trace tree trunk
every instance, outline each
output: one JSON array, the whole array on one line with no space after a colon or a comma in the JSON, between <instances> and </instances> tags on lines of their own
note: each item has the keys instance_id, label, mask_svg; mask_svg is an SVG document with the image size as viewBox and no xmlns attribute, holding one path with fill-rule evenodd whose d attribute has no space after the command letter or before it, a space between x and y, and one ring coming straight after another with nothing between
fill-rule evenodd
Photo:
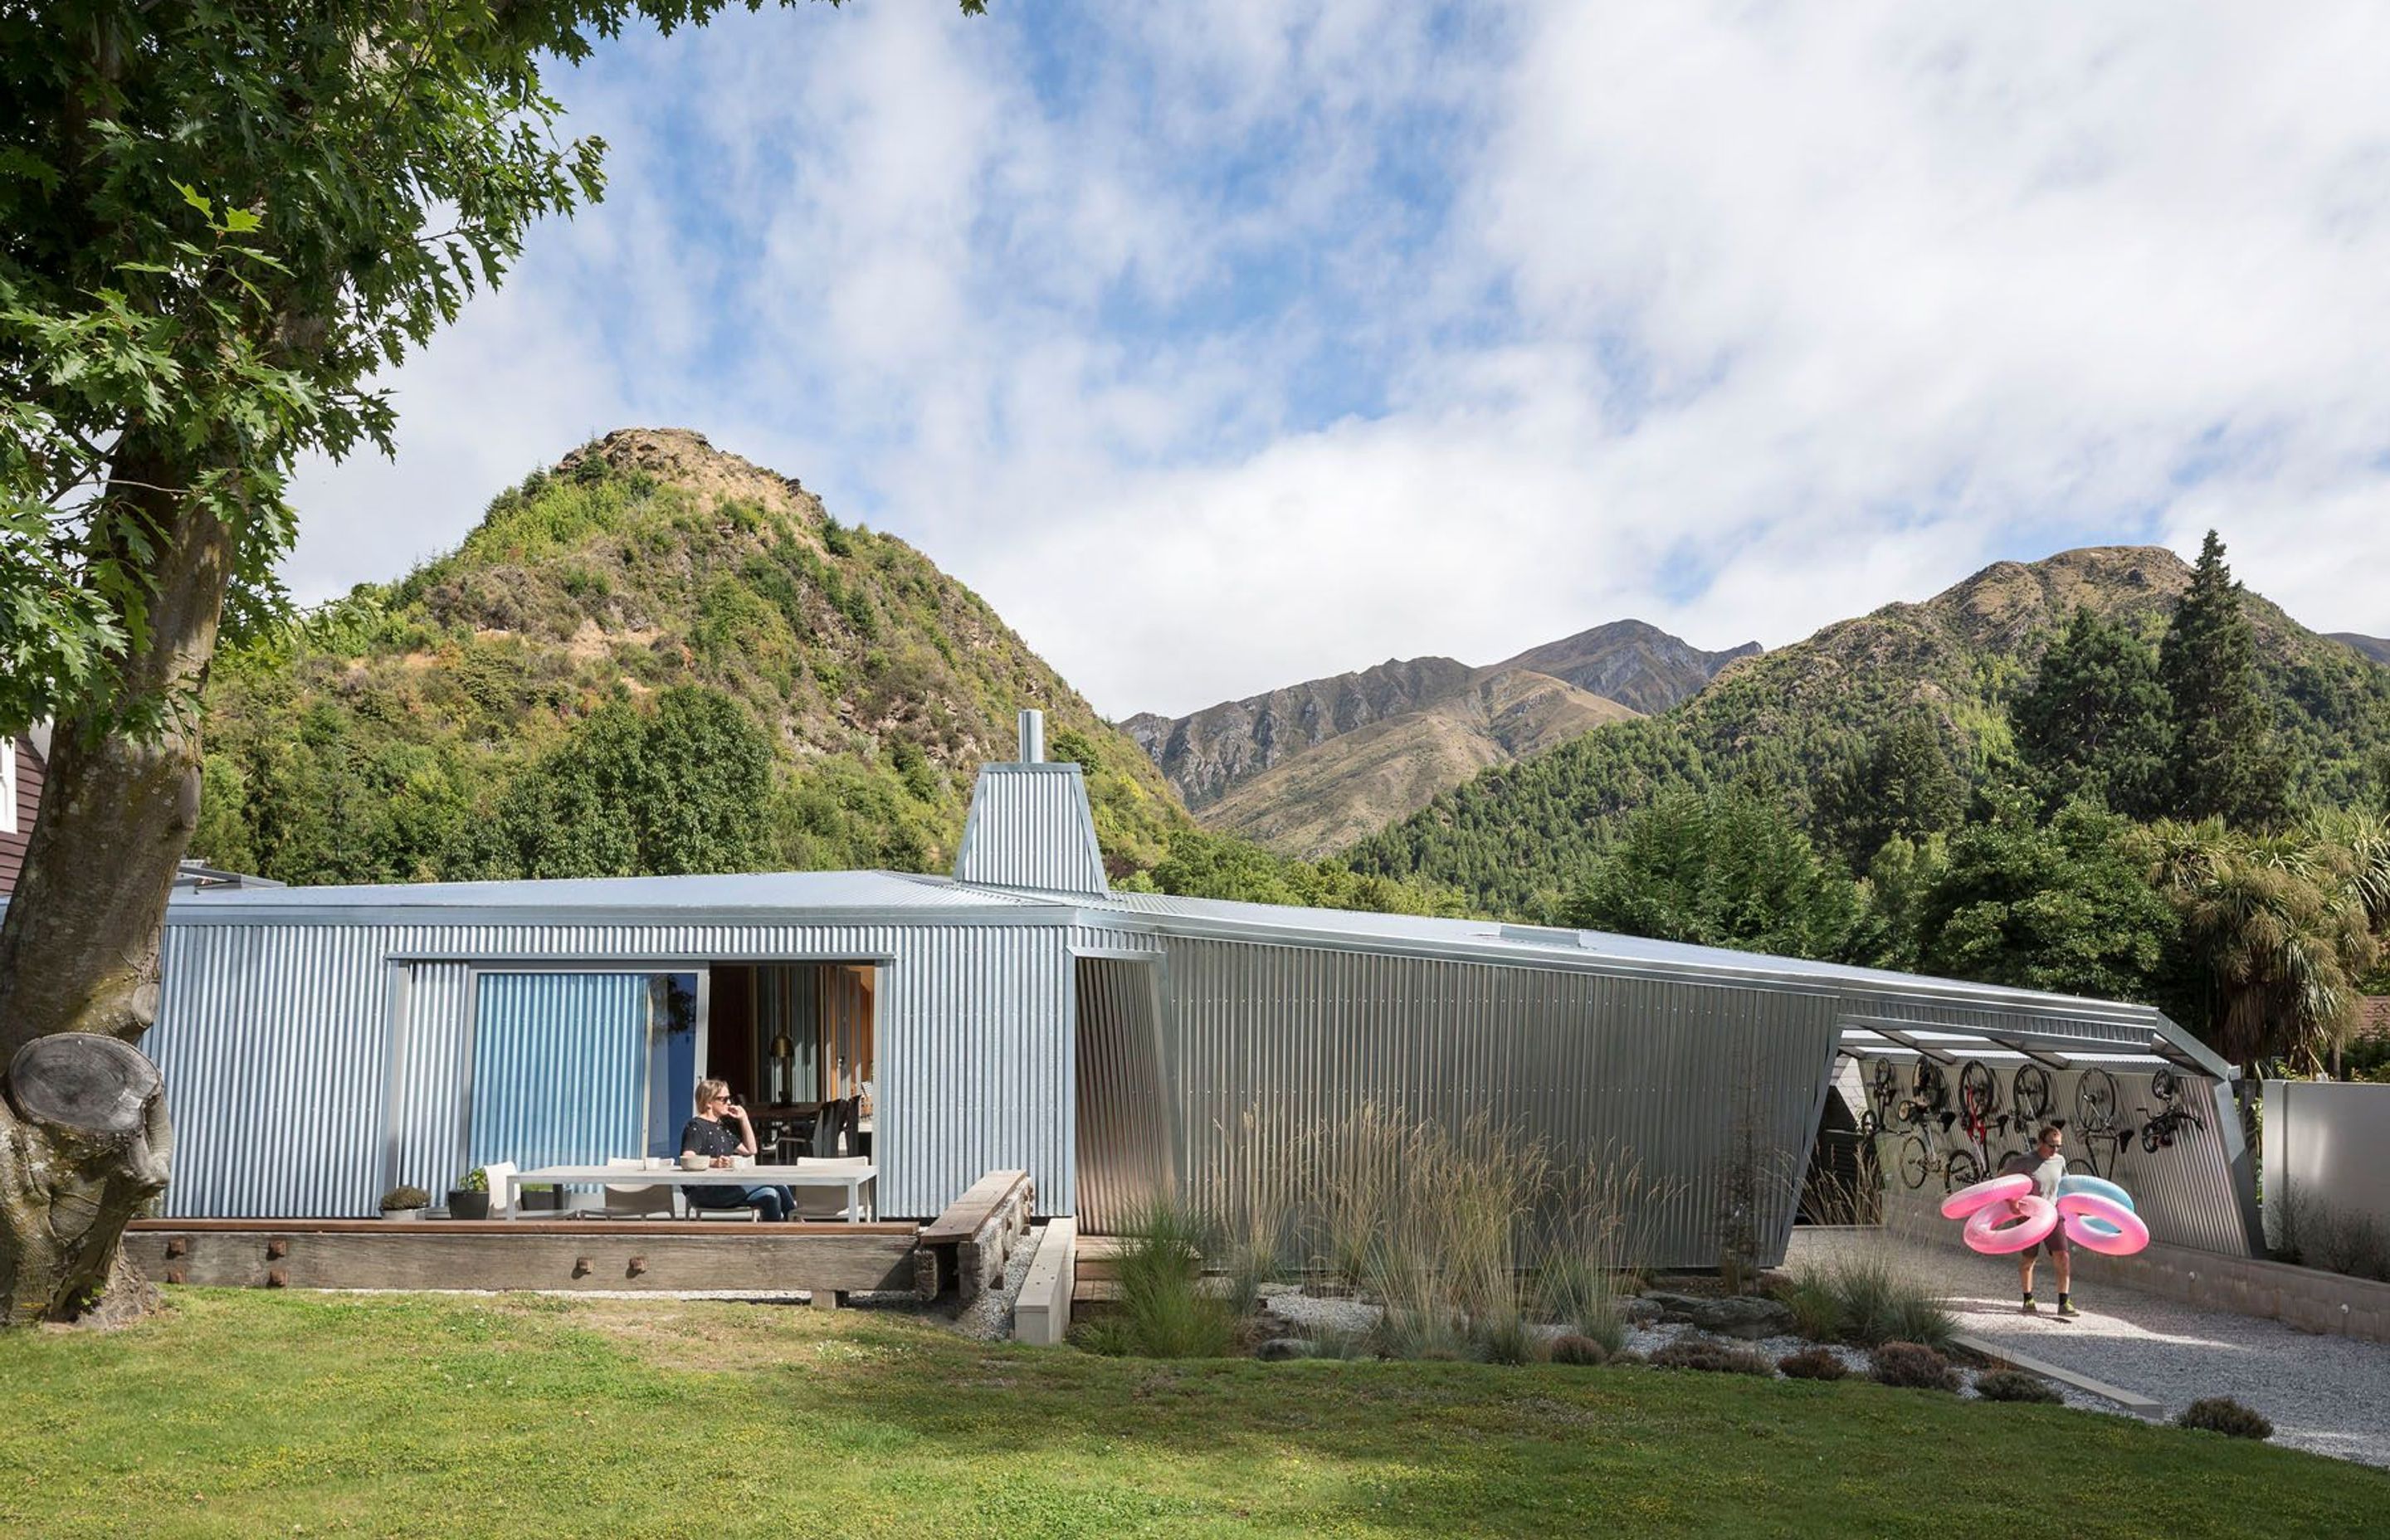
<instances>
[{"instance_id":1,"label":"tree trunk","mask_svg":"<svg viewBox=\"0 0 2390 1540\"><path fill-rule=\"evenodd\" d=\"M165 905L197 818L201 756L196 696L212 661L231 564L230 534L211 511L161 489L186 484L187 468L131 434L112 468L154 533L154 549L130 566L152 579L145 619L116 670L116 699L167 702L161 729L138 737L87 719L57 722L42 804L18 886L0 922L0 1063L12 1063L24 1046L59 1033L90 1033L136 1044L156 1017L159 995L159 952ZM9 1095L0 1105L0 1325L119 1315L138 1304L146 1288L116 1253L122 1225L165 1184L165 1111L159 1097L150 1134L98 1137L23 1113L12 1086Z\"/></svg>"}]
</instances>

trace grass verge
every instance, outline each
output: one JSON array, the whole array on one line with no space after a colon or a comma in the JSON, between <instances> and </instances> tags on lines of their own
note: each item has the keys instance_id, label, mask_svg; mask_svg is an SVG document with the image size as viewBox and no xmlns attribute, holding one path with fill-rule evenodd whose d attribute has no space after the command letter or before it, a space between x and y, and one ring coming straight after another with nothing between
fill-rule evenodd
<instances>
[{"instance_id":1,"label":"grass verge","mask_svg":"<svg viewBox=\"0 0 2390 1540\"><path fill-rule=\"evenodd\" d=\"M1630 1369L1357 1362L1163 1364L963 1341L904 1318L712 1303L174 1290L167 1315L112 1336L19 1332L0 1343L0 1534L51 1537L324 1535L1107 1534L1858 1534L1943 1537L1971 1524L2079 1536L2238 1534L2255 1511L2274 1534L2333 1533L2390 1505L2390 1476L2293 1451L2053 1407L1975 1405L1882 1388Z\"/></svg>"}]
</instances>

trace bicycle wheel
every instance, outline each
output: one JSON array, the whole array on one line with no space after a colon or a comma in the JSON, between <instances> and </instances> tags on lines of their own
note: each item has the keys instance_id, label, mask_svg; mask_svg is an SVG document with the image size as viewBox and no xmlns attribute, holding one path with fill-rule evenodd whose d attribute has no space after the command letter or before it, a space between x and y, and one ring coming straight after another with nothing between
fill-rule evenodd
<instances>
[{"instance_id":1,"label":"bicycle wheel","mask_svg":"<svg viewBox=\"0 0 2390 1540\"><path fill-rule=\"evenodd\" d=\"M1895 1114L1895 1121L1904 1125L1913 1125L1921 1122L1927 1113L1917 1100L1904 1097L1899 1103Z\"/></svg>"},{"instance_id":2,"label":"bicycle wheel","mask_svg":"<svg viewBox=\"0 0 2390 1540\"><path fill-rule=\"evenodd\" d=\"M1998 1085L1997 1076L1989 1067L1977 1060L1969 1060L1961 1067L1959 1077L1960 1105L1972 1123L1979 1126L1987 1123L1998 1109Z\"/></svg>"},{"instance_id":3,"label":"bicycle wheel","mask_svg":"<svg viewBox=\"0 0 2390 1540\"><path fill-rule=\"evenodd\" d=\"M2090 1068L2082 1072L2075 1088L2076 1119L2086 1133L2100 1133L2115 1127L2118 1106L2118 1090L2114 1077L2103 1069Z\"/></svg>"},{"instance_id":4,"label":"bicycle wheel","mask_svg":"<svg viewBox=\"0 0 2390 1540\"><path fill-rule=\"evenodd\" d=\"M1911 1134L1902 1140L1898 1160L1898 1166L1905 1186L1911 1190L1922 1188L1931 1165L1929 1153L1922 1138Z\"/></svg>"},{"instance_id":5,"label":"bicycle wheel","mask_svg":"<svg viewBox=\"0 0 2390 1540\"><path fill-rule=\"evenodd\" d=\"M2162 1145L2170 1145L2171 1141L2157 1122L2152 1122L2144 1126L2140 1132L2140 1142L2145 1153L2155 1153Z\"/></svg>"},{"instance_id":6,"label":"bicycle wheel","mask_svg":"<svg viewBox=\"0 0 2390 1540\"><path fill-rule=\"evenodd\" d=\"M1926 1104L1929 1110L1940 1111L1947 1106L1950 1093L1947 1079L1940 1066L1931 1059L1920 1057L1913 1072L1912 1087L1919 1100Z\"/></svg>"},{"instance_id":7,"label":"bicycle wheel","mask_svg":"<svg viewBox=\"0 0 2390 1540\"><path fill-rule=\"evenodd\" d=\"M1972 1151L1960 1150L1951 1154L1945 1167L1944 1181L1946 1192L1971 1186L1983 1179L1984 1174L1982 1164Z\"/></svg>"},{"instance_id":8,"label":"bicycle wheel","mask_svg":"<svg viewBox=\"0 0 2390 1540\"><path fill-rule=\"evenodd\" d=\"M2012 1080L2012 1107L2015 1114L2024 1124L2037 1124L2049 1114L2052 1104L2052 1083L2047 1070L2037 1064L2025 1064L2016 1069ZM2025 1132L2034 1132L2029 1126Z\"/></svg>"},{"instance_id":9,"label":"bicycle wheel","mask_svg":"<svg viewBox=\"0 0 2390 1540\"><path fill-rule=\"evenodd\" d=\"M2180 1088L2178 1077L2170 1068L2161 1067L2152 1073L2151 1087L2152 1096L2169 1107L2179 1099Z\"/></svg>"},{"instance_id":10,"label":"bicycle wheel","mask_svg":"<svg viewBox=\"0 0 2390 1540\"><path fill-rule=\"evenodd\" d=\"M1900 1095L1897 1071L1890 1059L1879 1059L1875 1061L1870 1084L1873 1098L1881 1113L1889 1114Z\"/></svg>"},{"instance_id":11,"label":"bicycle wheel","mask_svg":"<svg viewBox=\"0 0 2390 1540\"><path fill-rule=\"evenodd\" d=\"M1863 1139L1874 1137L1881 1130L1878 1124L1875 1112L1870 1110L1860 1114L1857 1126L1858 1136Z\"/></svg>"}]
</instances>

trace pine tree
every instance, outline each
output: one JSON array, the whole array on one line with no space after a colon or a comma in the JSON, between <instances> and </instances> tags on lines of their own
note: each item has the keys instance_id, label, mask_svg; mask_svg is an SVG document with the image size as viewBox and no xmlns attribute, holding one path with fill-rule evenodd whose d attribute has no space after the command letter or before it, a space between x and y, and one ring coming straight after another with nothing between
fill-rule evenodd
<instances>
[{"instance_id":1,"label":"pine tree","mask_svg":"<svg viewBox=\"0 0 2390 1540\"><path fill-rule=\"evenodd\" d=\"M2255 827L2280 820L2287 771L2274 736L2271 709L2258 687L2254 631L2242 609L2242 586L2231 577L2218 534L2209 531L2192 578L2160 648L2159 674L2170 699L2172 738L2169 773L2173 815L2189 821L2216 815L2237 827Z\"/></svg>"},{"instance_id":2,"label":"pine tree","mask_svg":"<svg viewBox=\"0 0 2390 1540\"><path fill-rule=\"evenodd\" d=\"M2097 796L2117 812L2140 819L2159 815L2169 802L2169 700L2151 648L2124 625L2102 621L2087 607L2078 608L2065 633L2046 649L2034 685L2011 704L2010 716L2017 745L2046 806L2052 810L2080 796Z\"/></svg>"}]
</instances>

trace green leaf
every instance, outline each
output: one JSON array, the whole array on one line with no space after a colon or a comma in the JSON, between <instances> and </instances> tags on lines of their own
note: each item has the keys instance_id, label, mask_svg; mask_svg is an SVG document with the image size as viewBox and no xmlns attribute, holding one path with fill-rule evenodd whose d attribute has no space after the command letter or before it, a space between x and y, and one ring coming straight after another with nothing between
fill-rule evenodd
<instances>
[{"instance_id":1,"label":"green leaf","mask_svg":"<svg viewBox=\"0 0 2390 1540\"><path fill-rule=\"evenodd\" d=\"M213 207L211 201L189 185L178 181L173 184L187 205L196 209L212 221L214 215Z\"/></svg>"},{"instance_id":2,"label":"green leaf","mask_svg":"<svg viewBox=\"0 0 2390 1540\"><path fill-rule=\"evenodd\" d=\"M225 212L223 228L229 234L243 234L258 229L263 224L262 216L250 211L237 208L228 208Z\"/></svg>"}]
</instances>

